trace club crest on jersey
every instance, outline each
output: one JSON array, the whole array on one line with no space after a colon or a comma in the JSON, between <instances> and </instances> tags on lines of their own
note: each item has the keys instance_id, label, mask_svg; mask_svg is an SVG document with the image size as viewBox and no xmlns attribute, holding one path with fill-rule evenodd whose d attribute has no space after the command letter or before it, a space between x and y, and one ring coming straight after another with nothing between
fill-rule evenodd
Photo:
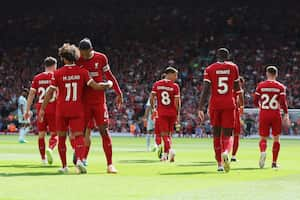
<instances>
[{"instance_id":1,"label":"club crest on jersey","mask_svg":"<svg viewBox=\"0 0 300 200\"><path fill-rule=\"evenodd\" d=\"M99 63L95 63L95 69L99 69L98 68Z\"/></svg>"}]
</instances>

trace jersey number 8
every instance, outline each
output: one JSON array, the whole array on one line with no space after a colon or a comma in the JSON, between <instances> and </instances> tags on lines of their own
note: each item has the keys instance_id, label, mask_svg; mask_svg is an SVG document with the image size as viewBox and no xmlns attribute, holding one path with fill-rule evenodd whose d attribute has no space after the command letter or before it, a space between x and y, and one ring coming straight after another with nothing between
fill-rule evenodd
<instances>
[{"instance_id":1,"label":"jersey number 8","mask_svg":"<svg viewBox=\"0 0 300 200\"><path fill-rule=\"evenodd\" d=\"M172 102L171 101L169 93L167 91L163 91L161 94L162 99L161 100L162 104L167 106L168 105Z\"/></svg>"}]
</instances>

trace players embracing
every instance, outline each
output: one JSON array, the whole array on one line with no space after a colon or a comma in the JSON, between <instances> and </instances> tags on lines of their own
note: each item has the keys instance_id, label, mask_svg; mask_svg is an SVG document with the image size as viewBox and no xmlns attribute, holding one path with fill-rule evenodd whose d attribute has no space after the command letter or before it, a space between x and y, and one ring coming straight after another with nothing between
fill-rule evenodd
<instances>
[{"instance_id":1,"label":"players embracing","mask_svg":"<svg viewBox=\"0 0 300 200\"><path fill-rule=\"evenodd\" d=\"M106 103L106 98L104 90L96 91L91 88L87 88L84 92L85 116L86 121L85 138L85 147L84 162L86 165L86 162L91 143L90 135L91 133L91 129L96 126L98 127L101 135L103 149L106 157L107 165L107 173L118 173L112 162L112 141L108 129L108 122L109 118L108 111ZM97 82L103 82L104 77L113 83L113 88L117 96L116 101L118 109L121 107L123 100L123 95L118 83L115 77L112 73L109 65L107 56L105 54L98 52L94 50L91 42L89 38L84 38L79 42L80 58L75 62L80 66L88 71L90 76Z\"/></svg>"},{"instance_id":2,"label":"players embracing","mask_svg":"<svg viewBox=\"0 0 300 200\"><path fill-rule=\"evenodd\" d=\"M66 155L66 139L68 131L74 138L74 145L76 157L76 168L78 173L86 173L87 171L83 163L85 147L84 136L85 123L84 108L84 92L87 87L90 87L96 90L104 90L113 86L111 81L105 82L96 82L89 76L89 72L85 69L75 64L75 62L79 56L79 51L77 47L66 42L59 50L59 55L64 65L62 67L55 71L52 77L51 84L45 96L39 112L39 119L41 123L46 119L45 110L48 104L51 100L55 92L58 91L56 109L56 129L58 136L58 149L62 164L62 168L58 171L62 173L67 173L68 169Z\"/></svg>"}]
</instances>

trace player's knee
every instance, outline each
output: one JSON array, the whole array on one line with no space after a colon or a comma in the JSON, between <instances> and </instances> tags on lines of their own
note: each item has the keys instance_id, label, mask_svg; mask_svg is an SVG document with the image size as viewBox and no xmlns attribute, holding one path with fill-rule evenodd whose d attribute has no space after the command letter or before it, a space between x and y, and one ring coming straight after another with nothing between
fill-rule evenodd
<instances>
[{"instance_id":1,"label":"player's knee","mask_svg":"<svg viewBox=\"0 0 300 200\"><path fill-rule=\"evenodd\" d=\"M99 131L101 135L108 134L108 127L106 125L102 125L100 126L99 127Z\"/></svg>"},{"instance_id":2,"label":"player's knee","mask_svg":"<svg viewBox=\"0 0 300 200\"><path fill-rule=\"evenodd\" d=\"M46 134L46 132L39 132L39 138L44 138Z\"/></svg>"},{"instance_id":3,"label":"player's knee","mask_svg":"<svg viewBox=\"0 0 300 200\"><path fill-rule=\"evenodd\" d=\"M280 141L280 137L279 136L275 136L273 137L274 141L275 142L279 142Z\"/></svg>"}]
</instances>

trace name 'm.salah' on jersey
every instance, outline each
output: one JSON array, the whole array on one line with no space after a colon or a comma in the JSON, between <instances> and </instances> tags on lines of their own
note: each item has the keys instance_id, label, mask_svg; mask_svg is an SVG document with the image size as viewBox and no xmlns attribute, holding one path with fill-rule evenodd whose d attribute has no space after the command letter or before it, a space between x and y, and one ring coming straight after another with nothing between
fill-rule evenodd
<instances>
[{"instance_id":1,"label":"name 'm.salah' on jersey","mask_svg":"<svg viewBox=\"0 0 300 200\"><path fill-rule=\"evenodd\" d=\"M237 65L231 62L218 62L214 63L206 68L204 74L204 81L208 81L211 85L211 89L210 108L213 109L234 109L236 105L235 106L234 94L233 96L234 88L234 83L235 81L239 81L239 73Z\"/></svg>"},{"instance_id":2,"label":"name 'm.salah' on jersey","mask_svg":"<svg viewBox=\"0 0 300 200\"><path fill-rule=\"evenodd\" d=\"M87 86L92 81L87 70L79 66L75 65L66 65L55 71L53 75L51 83L51 87L54 87L58 89L58 93L56 109L57 116L72 117L77 117L83 115L84 111L83 102L84 101L83 97L83 93Z\"/></svg>"}]
</instances>

